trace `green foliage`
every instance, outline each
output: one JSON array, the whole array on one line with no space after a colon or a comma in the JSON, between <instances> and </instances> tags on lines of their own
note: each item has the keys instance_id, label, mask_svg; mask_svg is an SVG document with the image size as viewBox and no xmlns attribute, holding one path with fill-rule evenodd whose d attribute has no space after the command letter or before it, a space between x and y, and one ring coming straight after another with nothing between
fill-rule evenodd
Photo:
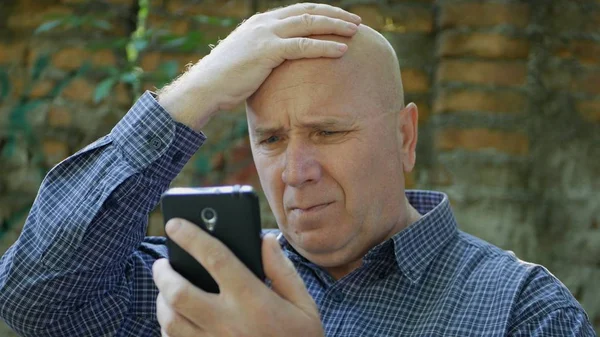
<instances>
[{"instance_id":1,"label":"green foliage","mask_svg":"<svg viewBox=\"0 0 600 337\"><path fill-rule=\"evenodd\" d=\"M181 36L167 35L162 38L162 47L166 49L173 49L184 52L191 52L197 49L205 40L204 34L199 31L191 31L185 35Z\"/></svg>"},{"instance_id":2,"label":"green foliage","mask_svg":"<svg viewBox=\"0 0 600 337\"><path fill-rule=\"evenodd\" d=\"M51 90L48 98L35 98L30 97L30 93L33 86L39 79L43 71L48 67L50 58L49 54L41 54L35 61L31 72L31 76L27 81L24 91L19 99L19 103L14 105L11 110L8 117L8 136L0 154L0 158L8 158L14 155L14 151L19 135L23 136L27 142L35 147L39 148L39 141L29 123L28 118L30 113L47 102L47 99L51 100L59 96L64 88L74 79L84 75L90 68L90 63L86 62L75 72L58 82ZM41 158L38 164L41 164Z\"/></svg>"},{"instance_id":3,"label":"green foliage","mask_svg":"<svg viewBox=\"0 0 600 337\"><path fill-rule=\"evenodd\" d=\"M110 94L110 92L116 83L117 81L114 77L109 77L104 80L97 85L94 92L93 99L94 103L98 103Z\"/></svg>"},{"instance_id":4,"label":"green foliage","mask_svg":"<svg viewBox=\"0 0 600 337\"><path fill-rule=\"evenodd\" d=\"M52 54L41 54L35 59L27 77L24 81L24 87L14 106L10 107L6 130L1 130L4 136L0 140L0 160L3 161L14 156L20 142L26 141L30 163L38 168L41 178L47 171L39 134L30 123L35 112L60 96L64 89L75 79L91 72L96 76L102 76L93 91L93 103L98 104L111 97L118 84L124 84L132 90L135 99L141 94L141 80L152 80L158 88L177 76L180 68L178 61L168 60L160 63L155 72L147 73L140 67L140 55L150 50L160 50L178 53L206 53L210 51L209 45L217 42L209 40L202 31L192 30L182 35L174 34L167 29L146 27L146 21L150 12L149 0L138 0L137 25L134 31L128 36L108 37L87 42L84 47L92 51L107 50L122 51L126 59L114 66L93 67L89 60L75 71L65 74L63 78L57 81L45 97L32 97L31 93L36 83L40 81L51 62ZM64 14L49 16L33 33L37 36L47 34L84 31L92 33L109 31L114 28L108 18L111 14L109 10L105 15L97 12L76 15ZM246 135L246 121L240 124L236 124L229 136L213 146L211 151L200 157L193 164L199 174L207 174L212 168L210 159L215 153L226 150L230 145ZM233 27L239 23L238 19L199 15L187 18L199 24L223 27ZM29 206L12 211L8 218L0 219L0 237L29 211ZM8 98L14 88L7 69L0 67L0 102ZM89 0L89 5L97 5L93 1Z\"/></svg>"},{"instance_id":5,"label":"green foliage","mask_svg":"<svg viewBox=\"0 0 600 337\"><path fill-rule=\"evenodd\" d=\"M60 20L54 20L48 21L39 26L34 32L34 34L38 34L50 31L64 23L63 22L63 20L58 19Z\"/></svg>"},{"instance_id":6,"label":"green foliage","mask_svg":"<svg viewBox=\"0 0 600 337\"><path fill-rule=\"evenodd\" d=\"M8 74L5 69L0 69L0 101L5 99L10 93L11 88L10 81Z\"/></svg>"},{"instance_id":7,"label":"green foliage","mask_svg":"<svg viewBox=\"0 0 600 337\"><path fill-rule=\"evenodd\" d=\"M165 76L163 77L169 78L173 78L177 75L178 69L178 63L175 61L168 61L161 63L161 64L158 69L159 72Z\"/></svg>"},{"instance_id":8,"label":"green foliage","mask_svg":"<svg viewBox=\"0 0 600 337\"><path fill-rule=\"evenodd\" d=\"M63 79L58 82L52 89L49 95L52 98L59 97L62 92L67 85L76 78L84 76L91 68L91 64L89 61L85 61L77 71L68 75Z\"/></svg>"},{"instance_id":9,"label":"green foliage","mask_svg":"<svg viewBox=\"0 0 600 337\"><path fill-rule=\"evenodd\" d=\"M211 16L202 15L198 15L193 18L196 22L204 24L214 25L215 26L228 27L232 27L240 23L240 21L236 19L232 18L223 18Z\"/></svg>"},{"instance_id":10,"label":"green foliage","mask_svg":"<svg viewBox=\"0 0 600 337\"><path fill-rule=\"evenodd\" d=\"M106 20L97 18L97 16L87 15L82 16L64 15L54 16L54 19L45 22L38 27L34 32L34 34L38 34L45 33L60 27L66 30L86 28L92 28L107 31L112 29L112 24Z\"/></svg>"},{"instance_id":11,"label":"green foliage","mask_svg":"<svg viewBox=\"0 0 600 337\"><path fill-rule=\"evenodd\" d=\"M34 65L32 69L32 80L35 81L39 80L40 77L45 68L46 69L50 62L50 55L48 54L43 54L37 58Z\"/></svg>"}]
</instances>

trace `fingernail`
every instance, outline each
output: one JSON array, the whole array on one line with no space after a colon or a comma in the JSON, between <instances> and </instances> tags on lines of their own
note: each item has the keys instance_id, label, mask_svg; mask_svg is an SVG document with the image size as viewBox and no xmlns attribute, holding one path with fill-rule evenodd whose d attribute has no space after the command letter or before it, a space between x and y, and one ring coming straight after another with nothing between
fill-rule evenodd
<instances>
[{"instance_id":1,"label":"fingernail","mask_svg":"<svg viewBox=\"0 0 600 337\"><path fill-rule=\"evenodd\" d=\"M175 233L181 226L181 221L180 221L176 219L172 219L168 221L166 227L166 231L169 233Z\"/></svg>"},{"instance_id":2,"label":"fingernail","mask_svg":"<svg viewBox=\"0 0 600 337\"><path fill-rule=\"evenodd\" d=\"M348 23L347 26L347 27L350 31L354 31L358 30L358 26L357 25L352 23Z\"/></svg>"},{"instance_id":3,"label":"fingernail","mask_svg":"<svg viewBox=\"0 0 600 337\"><path fill-rule=\"evenodd\" d=\"M345 52L348 48L348 46L344 44L340 44L338 48L340 51Z\"/></svg>"},{"instance_id":4,"label":"fingernail","mask_svg":"<svg viewBox=\"0 0 600 337\"><path fill-rule=\"evenodd\" d=\"M355 20L360 22L362 20L361 17L355 14L352 14L352 18Z\"/></svg>"}]
</instances>

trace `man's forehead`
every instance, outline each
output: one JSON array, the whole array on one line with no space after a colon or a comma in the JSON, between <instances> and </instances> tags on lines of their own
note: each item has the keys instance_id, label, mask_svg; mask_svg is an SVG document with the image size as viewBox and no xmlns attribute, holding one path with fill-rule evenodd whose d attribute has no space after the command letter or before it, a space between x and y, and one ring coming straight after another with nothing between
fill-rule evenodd
<instances>
[{"instance_id":1,"label":"man's forehead","mask_svg":"<svg viewBox=\"0 0 600 337\"><path fill-rule=\"evenodd\" d=\"M303 59L299 60L288 60L278 67L274 69L252 98L252 100L261 99L290 99L295 97L296 90L301 86L308 86L314 94L321 92L325 93L330 92L336 88L342 86L350 86L352 84L348 77L353 77L353 73L352 67L348 66L342 59Z\"/></svg>"},{"instance_id":2,"label":"man's forehead","mask_svg":"<svg viewBox=\"0 0 600 337\"><path fill-rule=\"evenodd\" d=\"M304 108L310 114L326 108L318 106L325 104L338 106L331 107L334 112L336 108L352 106L354 110L366 112L373 110L396 110L403 106L403 95L398 62L392 48L382 35L366 26L361 26L358 33L352 38L333 36L318 36L314 38L335 40L349 44L348 52L340 58L329 59L325 58L289 60L276 67L258 90L247 101L248 116L280 114L282 109L291 110Z\"/></svg>"},{"instance_id":3,"label":"man's forehead","mask_svg":"<svg viewBox=\"0 0 600 337\"><path fill-rule=\"evenodd\" d=\"M323 115L319 116L298 118L293 121L287 120L286 119L274 120L264 119L260 121L255 121L250 123L250 133L258 137L276 133L286 133L293 129L317 130L328 129L332 129L349 128L353 126L357 120L356 116L334 116Z\"/></svg>"},{"instance_id":4,"label":"man's forehead","mask_svg":"<svg viewBox=\"0 0 600 337\"><path fill-rule=\"evenodd\" d=\"M327 104L311 104L305 101L304 103L296 100L287 100L284 105L280 104L274 104L270 106L264 106L259 109L251 107L247 107L247 114L248 120L251 125L263 125L275 123L288 125L299 124L324 123L338 123L345 120L354 120L360 117L358 112L365 109L349 101L340 100L332 103L329 99Z\"/></svg>"},{"instance_id":5,"label":"man's forehead","mask_svg":"<svg viewBox=\"0 0 600 337\"><path fill-rule=\"evenodd\" d=\"M319 101L334 95L337 87L342 84L326 81L322 78L316 78L290 83L282 83L281 86L272 88L265 96L266 103L274 105L284 105L288 104L292 105L305 104L307 103L297 101ZM301 86L307 86L307 88L301 88Z\"/></svg>"}]
</instances>

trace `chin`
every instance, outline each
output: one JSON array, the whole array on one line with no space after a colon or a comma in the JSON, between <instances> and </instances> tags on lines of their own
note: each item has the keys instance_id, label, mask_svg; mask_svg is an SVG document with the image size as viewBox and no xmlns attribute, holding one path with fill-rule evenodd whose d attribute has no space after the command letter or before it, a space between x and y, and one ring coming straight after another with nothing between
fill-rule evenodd
<instances>
[{"instance_id":1,"label":"chin","mask_svg":"<svg viewBox=\"0 0 600 337\"><path fill-rule=\"evenodd\" d=\"M349 248L349 238L340 236L338 233L332 233L321 228L311 230L298 233L295 233L291 236L285 236L292 239L287 241L301 254L312 262L322 266L329 266L336 265L344 260Z\"/></svg>"}]
</instances>

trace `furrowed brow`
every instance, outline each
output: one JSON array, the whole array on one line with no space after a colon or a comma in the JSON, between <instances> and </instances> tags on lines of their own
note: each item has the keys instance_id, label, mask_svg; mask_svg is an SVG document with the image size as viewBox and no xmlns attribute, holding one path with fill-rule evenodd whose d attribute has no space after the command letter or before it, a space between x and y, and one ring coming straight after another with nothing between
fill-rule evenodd
<instances>
[{"instance_id":1,"label":"furrowed brow","mask_svg":"<svg viewBox=\"0 0 600 337\"><path fill-rule=\"evenodd\" d=\"M261 138L267 135L279 134L284 132L284 128L282 127L256 127L253 131L253 135L257 138Z\"/></svg>"},{"instance_id":2,"label":"furrowed brow","mask_svg":"<svg viewBox=\"0 0 600 337\"><path fill-rule=\"evenodd\" d=\"M317 121L300 123L302 128L313 129L321 129L336 128L340 128L349 127L353 125L353 121L349 120L335 119L325 119Z\"/></svg>"}]
</instances>

